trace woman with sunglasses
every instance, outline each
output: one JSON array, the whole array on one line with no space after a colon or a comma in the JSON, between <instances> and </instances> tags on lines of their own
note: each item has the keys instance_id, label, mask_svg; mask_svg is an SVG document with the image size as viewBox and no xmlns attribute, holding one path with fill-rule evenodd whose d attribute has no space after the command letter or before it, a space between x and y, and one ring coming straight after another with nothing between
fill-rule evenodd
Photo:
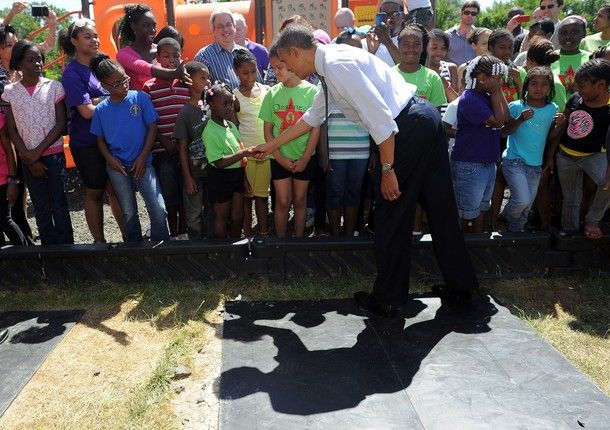
<instances>
[{"instance_id":1,"label":"woman with sunglasses","mask_svg":"<svg viewBox=\"0 0 610 430\"><path fill-rule=\"evenodd\" d=\"M144 83L154 77L170 80L179 79L188 84L190 80L184 68L185 60L175 69L166 69L156 63L157 48L153 41L156 35L156 21L151 9L148 5L144 4L124 6L125 15L121 24L120 31L121 42L127 45L118 51L116 58L130 78L130 89L140 91L143 87Z\"/></svg>"},{"instance_id":2,"label":"woman with sunglasses","mask_svg":"<svg viewBox=\"0 0 610 430\"><path fill-rule=\"evenodd\" d=\"M103 206L105 193L107 193L112 211L122 233L124 234L122 215L119 204L106 171L106 162L97 145L97 138L90 131L92 114L96 106L108 95L92 72L89 66L91 59L98 53L99 39L94 22L84 17L72 23L67 29L61 30L58 37L59 48L69 57L74 58L66 67L62 75L62 81L66 96L66 103L70 120L68 128L71 152L85 187L84 211L88 226L95 243L105 243Z\"/></svg>"}]
</instances>

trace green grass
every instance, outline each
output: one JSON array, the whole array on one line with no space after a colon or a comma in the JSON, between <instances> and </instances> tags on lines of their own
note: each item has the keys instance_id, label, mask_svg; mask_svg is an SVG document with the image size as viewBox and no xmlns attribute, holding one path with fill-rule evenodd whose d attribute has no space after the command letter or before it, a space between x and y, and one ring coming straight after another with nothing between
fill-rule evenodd
<instances>
[{"instance_id":1,"label":"green grass","mask_svg":"<svg viewBox=\"0 0 610 430\"><path fill-rule=\"evenodd\" d=\"M0 291L0 301L4 310L67 309L81 308L93 315L98 311L106 318L114 312L118 313L124 303L132 304L125 320L148 324L158 333L166 336L165 345L160 356L145 381L133 388L128 398L114 404L109 414L122 418L107 428L178 428L178 422L172 411L171 400L174 395L171 386L171 377L177 364L192 366L194 354L215 334L211 314L225 300L230 300L240 295L247 300L290 300L297 299L314 300L352 296L355 291L371 288L371 281L358 278L341 279L318 281L306 279L284 283L273 283L266 280L250 280L234 279L211 283L188 282L171 284L166 282L139 284L121 284L105 283ZM610 288L610 276L606 275L590 279L582 278L543 279L482 282L482 288L530 326L591 378L605 393L610 394ZM414 283L412 291L426 291L427 285Z\"/></svg>"}]
</instances>

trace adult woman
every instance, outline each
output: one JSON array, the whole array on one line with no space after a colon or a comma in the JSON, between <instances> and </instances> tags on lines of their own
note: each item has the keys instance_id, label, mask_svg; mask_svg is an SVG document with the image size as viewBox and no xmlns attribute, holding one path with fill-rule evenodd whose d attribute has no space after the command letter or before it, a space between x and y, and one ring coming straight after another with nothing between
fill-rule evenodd
<instances>
[{"instance_id":1,"label":"adult woman","mask_svg":"<svg viewBox=\"0 0 610 430\"><path fill-rule=\"evenodd\" d=\"M96 137L90 133L91 119L96 106L107 94L89 68L90 61L98 53L99 40L94 21L81 18L59 33L59 46L62 51L73 59L65 68L62 77L70 119L69 124L70 148L81 177L85 186L85 195L84 206L87 223L95 243L104 243L103 201L105 190L108 194L113 214L123 233L121 210L106 172L106 163L98 148Z\"/></svg>"},{"instance_id":2,"label":"adult woman","mask_svg":"<svg viewBox=\"0 0 610 430\"><path fill-rule=\"evenodd\" d=\"M122 65L130 79L130 89L141 90L145 82L153 77L158 77L169 80L178 79L184 80L188 78L183 66L184 61L176 69L166 69L155 63L156 53L156 46L153 42L156 35L156 21L151 9L147 4L138 4L136 5L127 5L124 9L125 15L120 28L121 41L128 44L117 52L116 60Z\"/></svg>"}]
</instances>

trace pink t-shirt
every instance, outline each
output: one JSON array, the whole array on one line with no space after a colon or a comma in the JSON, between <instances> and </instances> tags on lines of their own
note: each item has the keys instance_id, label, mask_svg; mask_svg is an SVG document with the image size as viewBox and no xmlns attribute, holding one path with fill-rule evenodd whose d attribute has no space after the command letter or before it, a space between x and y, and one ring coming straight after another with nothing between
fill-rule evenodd
<instances>
[{"instance_id":1,"label":"pink t-shirt","mask_svg":"<svg viewBox=\"0 0 610 430\"><path fill-rule=\"evenodd\" d=\"M153 64L146 61L134 50L129 46L128 46L118 51L116 58L119 63L123 66L127 75L131 78L130 83L130 89L140 91L148 80L152 78L152 70Z\"/></svg>"},{"instance_id":2,"label":"pink t-shirt","mask_svg":"<svg viewBox=\"0 0 610 430\"><path fill-rule=\"evenodd\" d=\"M17 130L23 141L27 150L35 149L56 124L55 106L63 101L65 95L62 84L58 81L41 78L31 95L21 82L12 83L7 85L1 98L10 104ZM63 151L63 139L61 136L43 152L42 156L52 155Z\"/></svg>"},{"instance_id":3,"label":"pink t-shirt","mask_svg":"<svg viewBox=\"0 0 610 430\"><path fill-rule=\"evenodd\" d=\"M6 154L2 145L0 145L0 186L6 184L9 174L8 167L7 158ZM0 130L4 128L5 122L5 114L0 112Z\"/></svg>"}]
</instances>

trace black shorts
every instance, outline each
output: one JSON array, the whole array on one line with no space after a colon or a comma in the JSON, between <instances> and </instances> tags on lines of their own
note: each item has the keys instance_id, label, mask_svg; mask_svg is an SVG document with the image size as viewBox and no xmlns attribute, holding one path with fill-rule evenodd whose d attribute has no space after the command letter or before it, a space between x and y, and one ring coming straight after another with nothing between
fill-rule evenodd
<instances>
[{"instance_id":1,"label":"black shorts","mask_svg":"<svg viewBox=\"0 0 610 430\"><path fill-rule=\"evenodd\" d=\"M245 168L221 169L210 166L209 173L207 180L207 185L208 195L210 203L224 203L232 200L235 193L244 193Z\"/></svg>"},{"instance_id":2,"label":"black shorts","mask_svg":"<svg viewBox=\"0 0 610 430\"><path fill-rule=\"evenodd\" d=\"M310 159L304 171L300 172L292 172L283 168L275 159L271 159L271 166L272 180L280 180L288 178L291 178L304 181L310 181L314 179L316 174L317 160L317 156L314 154Z\"/></svg>"},{"instance_id":3,"label":"black shorts","mask_svg":"<svg viewBox=\"0 0 610 430\"><path fill-rule=\"evenodd\" d=\"M90 146L88 147L84 147L70 148L74 161L85 187L91 189L105 189L108 178L106 167L106 161L97 146Z\"/></svg>"}]
</instances>

